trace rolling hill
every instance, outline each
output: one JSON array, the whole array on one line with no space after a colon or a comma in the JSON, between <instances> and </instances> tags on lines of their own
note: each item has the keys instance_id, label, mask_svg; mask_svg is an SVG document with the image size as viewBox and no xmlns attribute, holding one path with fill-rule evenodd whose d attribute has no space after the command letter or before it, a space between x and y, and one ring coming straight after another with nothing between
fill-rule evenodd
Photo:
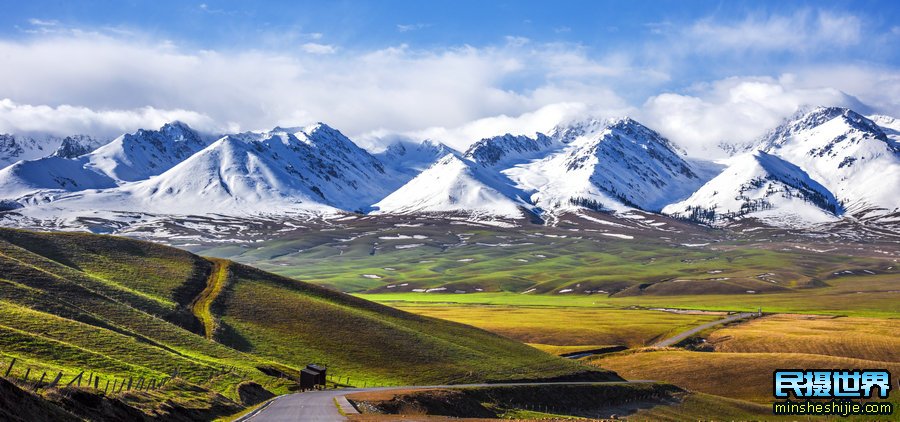
<instances>
[{"instance_id":1,"label":"rolling hill","mask_svg":"<svg viewBox=\"0 0 900 422\"><path fill-rule=\"evenodd\" d=\"M193 386L211 394L210 399L240 401L237 385L253 381L275 392L285 392L291 383L279 375L294 373L310 361L328 364L330 373L350 378L350 384L429 383L568 377L614 379L618 376L548 355L514 341L468 326L412 314L224 260L209 260L177 249L123 238L82 234L53 234L1 229L0 242L0 361L18 360L14 378L24 371L75 374L83 370L105 379L122 379L126 377L166 378L176 371L181 381L173 386ZM145 414L165 414L164 408L145 403ZM158 405L180 393L163 391Z\"/></svg>"}]
</instances>

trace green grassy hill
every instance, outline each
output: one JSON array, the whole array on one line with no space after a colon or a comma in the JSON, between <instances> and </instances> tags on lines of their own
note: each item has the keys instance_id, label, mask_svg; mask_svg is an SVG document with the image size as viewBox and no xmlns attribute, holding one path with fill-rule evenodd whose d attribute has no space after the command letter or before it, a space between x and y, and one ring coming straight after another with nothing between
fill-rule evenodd
<instances>
[{"instance_id":1,"label":"green grassy hill","mask_svg":"<svg viewBox=\"0 0 900 422\"><path fill-rule=\"evenodd\" d=\"M237 384L254 381L277 393L287 392L289 381L265 374L292 373L311 361L329 365L330 373L348 377L354 385L379 383L402 384L548 378L574 376L614 379L615 375L545 354L522 344L476 328L412 314L224 260L209 260L177 249L116 237L66 233L50 234L0 228L0 367L16 357L13 378L30 368L32 374L89 371L105 380L129 377L164 378L176 371L185 382L238 401Z\"/></svg>"}]
</instances>

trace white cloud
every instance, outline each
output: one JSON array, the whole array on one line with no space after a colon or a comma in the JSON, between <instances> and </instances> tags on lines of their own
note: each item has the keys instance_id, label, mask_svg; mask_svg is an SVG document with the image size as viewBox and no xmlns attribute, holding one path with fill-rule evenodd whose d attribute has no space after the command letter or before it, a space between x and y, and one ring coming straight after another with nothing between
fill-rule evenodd
<instances>
[{"instance_id":1,"label":"white cloud","mask_svg":"<svg viewBox=\"0 0 900 422\"><path fill-rule=\"evenodd\" d=\"M463 151L471 144L483 138L505 134L534 136L538 132L546 134L559 123L587 117L609 117L628 114L634 110L627 108L616 108L623 106L619 100L615 99L613 104L598 104L590 105L580 102L558 103L550 104L533 111L514 116L501 115L478 119L456 127L433 127L422 130L403 133L403 137L411 139L428 139L437 140L456 149ZM381 136L390 137L394 135L384 131L379 131L363 137L371 145L379 143L373 140Z\"/></svg>"},{"instance_id":2,"label":"white cloud","mask_svg":"<svg viewBox=\"0 0 900 422\"><path fill-rule=\"evenodd\" d=\"M696 86L690 90L691 94L666 93L649 98L638 114L639 119L675 142L693 156L711 157L724 155L716 146L720 141L745 142L752 141L779 124L782 120L803 106L858 106L854 98L835 88L815 87L804 82L794 74L786 74L777 79L769 77L734 77Z\"/></svg>"},{"instance_id":3,"label":"white cloud","mask_svg":"<svg viewBox=\"0 0 900 422\"><path fill-rule=\"evenodd\" d=\"M123 38L95 33L41 36L19 41L0 41L0 57L4 57L4 66L0 66L0 98L8 98L19 104L47 105L51 113L63 104L93 110L136 110L146 107L156 110L188 110L230 127L238 125L243 129L263 129L279 124L294 125L323 120L352 136L381 129L398 132L418 131L431 127L455 128L484 117L522 114L552 103L575 102L622 105L624 101L609 87L621 83L648 83L641 71L628 72L630 64L626 59L591 58L578 46L513 42L480 48L469 46L420 51L403 45L371 51L339 50L327 55L302 55L259 50L233 51L188 50L168 41L156 42L140 37ZM584 69L576 73L567 68L574 65Z\"/></svg>"},{"instance_id":4,"label":"white cloud","mask_svg":"<svg viewBox=\"0 0 900 422\"><path fill-rule=\"evenodd\" d=\"M45 20L34 18L32 18L28 20L29 24L35 26L56 26L60 23L59 22L55 20Z\"/></svg>"},{"instance_id":5,"label":"white cloud","mask_svg":"<svg viewBox=\"0 0 900 422\"><path fill-rule=\"evenodd\" d=\"M16 103L9 99L0 99L0 133L14 132L19 133L47 133L61 136L82 133L89 133L99 136L112 137L141 128L155 128L175 120L180 120L200 130L215 132L226 131L233 128L219 126L209 117L195 112L184 110L167 110L145 107L129 110L94 110L84 107L65 105L54 107L43 105L36 106Z\"/></svg>"},{"instance_id":6,"label":"white cloud","mask_svg":"<svg viewBox=\"0 0 900 422\"><path fill-rule=\"evenodd\" d=\"M729 24L708 19L684 26L667 22L646 25L659 37L604 53L573 43L548 43L511 36L485 47L460 46L424 50L402 45L366 51L323 43L323 34L305 32L299 27L284 31L264 31L256 50L196 50L135 31L124 33L102 28L86 31L50 21L34 20L35 36L17 40L0 40L0 98L8 98L6 108L0 110L0 131L32 131L44 126L55 131L132 130L137 126L155 127L161 118L176 118L212 128L259 129L324 121L352 136L364 134L370 142L389 133L435 138L462 149L479 138L506 132L528 134L549 129L557 120L578 110L603 117L630 114L673 138L691 152L705 151L721 139L747 140L772 127L801 104L835 104L852 100L843 91L887 114L900 115L900 74L892 67L879 67L856 61L822 63L806 53L856 45L868 34L860 17L804 11L790 15L755 16ZM717 75L739 75L746 72L780 77L733 77L678 90L678 75L698 73L714 62ZM808 58L759 70L745 70L746 56L766 59L765 54ZM696 54L707 55L705 64L690 63ZM411 24L409 31L425 24Z\"/></svg>"},{"instance_id":7,"label":"white cloud","mask_svg":"<svg viewBox=\"0 0 900 422\"><path fill-rule=\"evenodd\" d=\"M333 54L336 52L336 48L331 45L309 42L311 43L306 43L301 46L301 49L306 52L312 54Z\"/></svg>"},{"instance_id":8,"label":"white cloud","mask_svg":"<svg viewBox=\"0 0 900 422\"><path fill-rule=\"evenodd\" d=\"M856 16L847 14L839 15L824 11L813 12L807 10L788 15L751 16L739 22L723 22L711 19L704 19L690 26L681 34L693 49L704 50L719 53L723 52L766 51L784 51L799 52L812 50L842 48L859 44L862 39L862 20Z\"/></svg>"},{"instance_id":9,"label":"white cloud","mask_svg":"<svg viewBox=\"0 0 900 422\"><path fill-rule=\"evenodd\" d=\"M398 32L406 32L415 31L430 27L430 24L420 23L416 23L414 24L397 24L396 27Z\"/></svg>"}]
</instances>

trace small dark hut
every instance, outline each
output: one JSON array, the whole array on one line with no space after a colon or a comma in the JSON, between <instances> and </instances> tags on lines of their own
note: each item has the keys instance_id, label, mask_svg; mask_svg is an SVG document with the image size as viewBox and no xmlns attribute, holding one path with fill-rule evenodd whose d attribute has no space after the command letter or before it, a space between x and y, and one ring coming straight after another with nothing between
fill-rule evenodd
<instances>
[{"instance_id":1,"label":"small dark hut","mask_svg":"<svg viewBox=\"0 0 900 422\"><path fill-rule=\"evenodd\" d=\"M323 366L314 364L306 365L308 366L300 371L300 388L303 390L314 389L320 386L324 388L326 384L326 373L327 369Z\"/></svg>"}]
</instances>

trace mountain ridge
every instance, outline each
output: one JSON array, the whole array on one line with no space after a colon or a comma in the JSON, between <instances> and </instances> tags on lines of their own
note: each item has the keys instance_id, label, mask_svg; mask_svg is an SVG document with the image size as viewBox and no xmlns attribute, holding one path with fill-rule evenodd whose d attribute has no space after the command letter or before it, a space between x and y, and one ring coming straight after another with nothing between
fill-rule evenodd
<instances>
[{"instance_id":1,"label":"mountain ridge","mask_svg":"<svg viewBox=\"0 0 900 422\"><path fill-rule=\"evenodd\" d=\"M822 107L800 111L753 143L753 148L736 147L732 158L717 163L689 158L680 148L654 130L630 118L575 120L533 136L507 134L480 139L462 153L436 141L397 141L379 153L369 153L339 131L321 122L306 126L222 135L200 134L181 122L168 123L157 130L137 130L88 153L75 136L62 141L56 154L30 161L22 161L0 170L0 196L13 212L37 220L62 216L71 220L89 211L146 212L177 215L213 213L246 216L297 212L314 214L447 212L517 219L533 214L547 216L585 209L616 213L638 210L666 214L706 224L721 225L744 218L759 218L777 222L782 206L790 216L787 225L800 225L858 215L887 216L900 211L897 192L883 186L883 180L900 179L900 123L888 116L874 116L877 122L846 108ZM776 192L795 201L775 200ZM724 183L724 174L731 174L732 180Z\"/></svg>"}]
</instances>

